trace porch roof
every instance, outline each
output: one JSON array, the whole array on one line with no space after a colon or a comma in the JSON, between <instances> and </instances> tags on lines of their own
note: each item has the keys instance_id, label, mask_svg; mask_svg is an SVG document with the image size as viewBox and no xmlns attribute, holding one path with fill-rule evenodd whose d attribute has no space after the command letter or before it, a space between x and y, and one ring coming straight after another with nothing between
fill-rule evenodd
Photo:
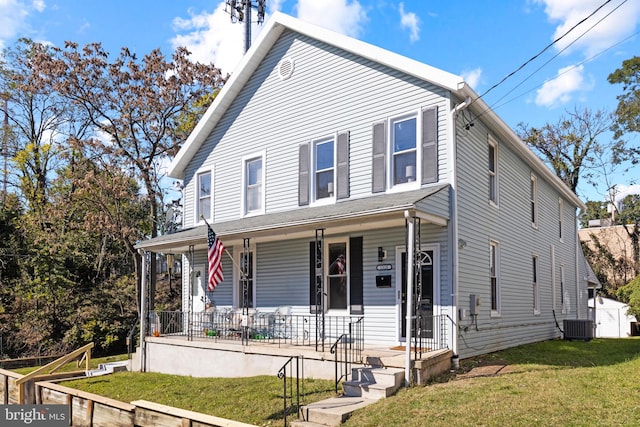
<instances>
[{"instance_id":1,"label":"porch roof","mask_svg":"<svg viewBox=\"0 0 640 427\"><path fill-rule=\"evenodd\" d=\"M403 224L405 211L426 221L441 226L446 226L449 219L449 184L444 184L412 191L382 194L363 198L338 201L334 204L301 208L289 211L283 211L211 224L218 236L228 247L247 238L257 239L263 241L310 237L316 228L325 228L327 234L334 234L377 227L389 227ZM139 242L134 248L155 252L186 252L191 244L197 249L206 248L207 240L206 226L202 225Z\"/></svg>"}]
</instances>

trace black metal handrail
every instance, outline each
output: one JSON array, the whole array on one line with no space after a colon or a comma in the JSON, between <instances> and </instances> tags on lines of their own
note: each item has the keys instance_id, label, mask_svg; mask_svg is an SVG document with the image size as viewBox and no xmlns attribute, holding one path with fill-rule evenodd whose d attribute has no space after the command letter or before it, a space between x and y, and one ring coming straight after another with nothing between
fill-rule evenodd
<instances>
[{"instance_id":1,"label":"black metal handrail","mask_svg":"<svg viewBox=\"0 0 640 427\"><path fill-rule=\"evenodd\" d=\"M300 358L303 356L292 356L287 361L280 369L277 374L278 378L283 379L283 412L284 426L287 427L287 416L289 412L293 412L295 406L295 413L298 414L300 409L300 385L301 381L300 376ZM294 358L296 362L295 365L295 404L294 406L293 373L293 362ZM287 387L287 370L288 372L288 376L291 380L289 383L289 387ZM304 378L302 378L302 383L304 383ZM287 404L291 401L290 405Z\"/></svg>"},{"instance_id":2,"label":"black metal handrail","mask_svg":"<svg viewBox=\"0 0 640 427\"><path fill-rule=\"evenodd\" d=\"M334 367L335 379L334 383L336 395L338 392L338 385L341 380L348 377L348 371L349 365L347 344L343 345L344 353L343 364L339 362L338 358L339 354L339 344L344 341L347 341L348 335L343 333L331 346L330 353L335 355L334 358ZM340 376L339 373L339 366L344 369L340 371Z\"/></svg>"},{"instance_id":3,"label":"black metal handrail","mask_svg":"<svg viewBox=\"0 0 640 427\"><path fill-rule=\"evenodd\" d=\"M135 339L133 339L133 337L139 325L139 317L137 317L135 322L133 324L128 333L126 338L126 342L128 353L128 359L131 359L131 354L133 353L133 349L135 346Z\"/></svg>"}]
</instances>

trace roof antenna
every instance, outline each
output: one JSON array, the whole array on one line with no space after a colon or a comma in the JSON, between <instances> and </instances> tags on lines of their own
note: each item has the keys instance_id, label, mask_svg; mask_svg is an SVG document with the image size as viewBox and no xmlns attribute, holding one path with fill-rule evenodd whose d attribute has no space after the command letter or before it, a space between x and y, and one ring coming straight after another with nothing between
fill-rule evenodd
<instances>
[{"instance_id":1,"label":"roof antenna","mask_svg":"<svg viewBox=\"0 0 640 427\"><path fill-rule=\"evenodd\" d=\"M245 24L244 45L244 53L248 52L251 42L251 16L252 8L257 9L257 23L262 24L265 16L266 0L226 0L225 11L230 14L231 22L234 23L240 22Z\"/></svg>"}]
</instances>

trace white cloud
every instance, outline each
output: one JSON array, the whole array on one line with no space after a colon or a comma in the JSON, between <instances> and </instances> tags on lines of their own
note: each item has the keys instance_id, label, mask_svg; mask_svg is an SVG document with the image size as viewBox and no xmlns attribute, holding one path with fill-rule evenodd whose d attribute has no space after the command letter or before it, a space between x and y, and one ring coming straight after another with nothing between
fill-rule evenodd
<instances>
[{"instance_id":1,"label":"white cloud","mask_svg":"<svg viewBox=\"0 0 640 427\"><path fill-rule=\"evenodd\" d=\"M25 21L29 13L29 6L18 0L0 0L0 48L4 48L7 41L13 39L26 25Z\"/></svg>"},{"instance_id":2,"label":"white cloud","mask_svg":"<svg viewBox=\"0 0 640 427\"><path fill-rule=\"evenodd\" d=\"M213 12L204 12L195 15L190 9L188 18L176 17L173 22L173 28L178 34L171 41L173 47L184 46L192 53L191 60L203 63L212 63L222 70L223 74L232 73L244 54L244 23L232 23L229 14L225 12L225 3L221 1ZM256 24L252 24L251 32L253 42L262 27Z\"/></svg>"},{"instance_id":3,"label":"white cloud","mask_svg":"<svg viewBox=\"0 0 640 427\"><path fill-rule=\"evenodd\" d=\"M414 12L405 12L404 7L404 3L401 2L399 5L399 11L401 19L401 28L409 29L410 33L410 41L413 42L419 40L420 24L419 18L417 16Z\"/></svg>"},{"instance_id":4,"label":"white cloud","mask_svg":"<svg viewBox=\"0 0 640 427\"><path fill-rule=\"evenodd\" d=\"M590 90L593 85L585 80L584 73L584 65L578 66L571 66L563 68L559 70L557 76L553 79L545 82L537 92L535 103L540 106L553 107L569 102L573 94L579 91Z\"/></svg>"},{"instance_id":5,"label":"white cloud","mask_svg":"<svg viewBox=\"0 0 640 427\"><path fill-rule=\"evenodd\" d=\"M45 0L33 0L32 5L35 10L39 12L43 12L45 9L46 5L44 1Z\"/></svg>"},{"instance_id":6,"label":"white cloud","mask_svg":"<svg viewBox=\"0 0 640 427\"><path fill-rule=\"evenodd\" d=\"M640 20L640 1L628 1L624 3L616 1L606 5L593 16L578 26L559 42L555 45L557 50L562 50L572 42L576 41L565 52L578 51L583 52L584 56L588 58L610 47L634 33L637 25ZM602 0L534 0L538 3L545 5L545 11L551 23L558 23L553 39L558 38L583 19L590 15L602 4ZM614 11L617 6L621 7Z\"/></svg>"},{"instance_id":7,"label":"white cloud","mask_svg":"<svg viewBox=\"0 0 640 427\"><path fill-rule=\"evenodd\" d=\"M616 187L615 200L618 202L622 201L626 196L634 194L640 195L640 184L634 184L627 186L623 184L617 184Z\"/></svg>"},{"instance_id":8,"label":"white cloud","mask_svg":"<svg viewBox=\"0 0 640 427\"><path fill-rule=\"evenodd\" d=\"M298 0L296 7L298 18L307 22L353 37L358 37L362 31L362 25L367 19L366 13L364 9L357 0L326 0L322 1L314 0Z\"/></svg>"},{"instance_id":9,"label":"white cloud","mask_svg":"<svg viewBox=\"0 0 640 427\"><path fill-rule=\"evenodd\" d=\"M461 73L461 75L466 83L474 89L476 89L479 85L482 73L482 69L479 67L472 70L466 70Z\"/></svg>"}]
</instances>

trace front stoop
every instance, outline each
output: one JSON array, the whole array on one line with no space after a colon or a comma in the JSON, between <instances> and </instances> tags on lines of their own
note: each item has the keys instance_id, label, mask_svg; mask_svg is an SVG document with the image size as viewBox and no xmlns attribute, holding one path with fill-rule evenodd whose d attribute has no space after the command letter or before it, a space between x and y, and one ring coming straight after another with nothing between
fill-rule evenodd
<instances>
[{"instance_id":1,"label":"front stoop","mask_svg":"<svg viewBox=\"0 0 640 427\"><path fill-rule=\"evenodd\" d=\"M303 406L300 412L301 420L291 422L292 427L336 427L343 423L355 411L392 395L402 386L404 379L404 370L395 368L384 368L362 367L352 369L352 380L343 383L344 395Z\"/></svg>"}]
</instances>

